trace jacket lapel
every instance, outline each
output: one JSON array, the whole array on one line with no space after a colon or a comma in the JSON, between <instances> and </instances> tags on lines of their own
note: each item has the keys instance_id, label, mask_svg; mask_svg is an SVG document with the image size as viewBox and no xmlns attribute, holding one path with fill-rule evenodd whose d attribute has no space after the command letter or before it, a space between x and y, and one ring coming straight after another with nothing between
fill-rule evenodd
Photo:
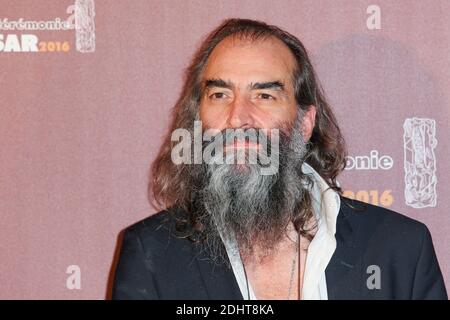
<instances>
[{"instance_id":1,"label":"jacket lapel","mask_svg":"<svg viewBox=\"0 0 450 320\"><path fill-rule=\"evenodd\" d=\"M359 226L359 222L356 214L351 215L351 208L346 204L357 205L350 200L341 198L341 207L338 215L336 229L336 235L337 247L326 269L326 278L328 295L328 299L357 299L360 295L360 288L362 277L361 262L361 247L357 240Z\"/></svg>"}]
</instances>

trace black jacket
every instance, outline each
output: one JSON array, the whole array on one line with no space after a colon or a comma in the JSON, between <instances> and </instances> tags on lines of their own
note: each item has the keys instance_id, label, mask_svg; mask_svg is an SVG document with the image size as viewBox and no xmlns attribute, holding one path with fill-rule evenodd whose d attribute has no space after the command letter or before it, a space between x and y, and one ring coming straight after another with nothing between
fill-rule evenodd
<instances>
[{"instance_id":1,"label":"black jacket","mask_svg":"<svg viewBox=\"0 0 450 320\"><path fill-rule=\"evenodd\" d=\"M338 215L336 236L337 247L325 271L329 299L447 299L445 287L433 246L431 236L426 225L390 210L341 197L341 207ZM218 265L211 262L203 246L174 235L174 224L167 211L162 211L135 224L125 230L124 238L113 286L112 299L243 299L232 270L224 264ZM375 283L370 278L374 271L371 266L379 267L380 286L368 286L366 282Z\"/></svg>"}]
</instances>

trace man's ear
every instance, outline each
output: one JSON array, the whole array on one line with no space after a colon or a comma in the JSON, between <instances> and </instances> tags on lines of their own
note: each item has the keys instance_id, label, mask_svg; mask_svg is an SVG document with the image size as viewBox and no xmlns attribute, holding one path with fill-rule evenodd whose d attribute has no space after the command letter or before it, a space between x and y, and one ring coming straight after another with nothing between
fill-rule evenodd
<instances>
[{"instance_id":1,"label":"man's ear","mask_svg":"<svg viewBox=\"0 0 450 320\"><path fill-rule=\"evenodd\" d=\"M302 121L301 128L302 134L305 140L305 141L309 141L312 135L315 125L316 109L314 105L310 105L306 111L303 111L304 113Z\"/></svg>"}]
</instances>

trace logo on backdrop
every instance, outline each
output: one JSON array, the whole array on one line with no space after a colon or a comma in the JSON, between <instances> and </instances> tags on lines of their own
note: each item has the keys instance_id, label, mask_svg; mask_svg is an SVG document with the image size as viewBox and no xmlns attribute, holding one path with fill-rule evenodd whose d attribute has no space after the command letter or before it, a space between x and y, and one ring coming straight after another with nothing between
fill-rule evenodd
<instances>
[{"instance_id":1,"label":"logo on backdrop","mask_svg":"<svg viewBox=\"0 0 450 320\"><path fill-rule=\"evenodd\" d=\"M375 150L371 150L369 155L348 156L346 158L346 166L345 170L389 170L393 167L394 161L392 157L385 155L380 156L379 151Z\"/></svg>"},{"instance_id":2,"label":"logo on backdrop","mask_svg":"<svg viewBox=\"0 0 450 320\"><path fill-rule=\"evenodd\" d=\"M365 171L383 170L384 171L391 170L394 165L394 159L388 155L382 154L377 150L373 149L367 155L354 155L346 157L346 166L345 170ZM393 205L394 201L394 196L391 189L378 189L368 188L370 189L348 190L349 189L343 191L343 196L375 205L380 205L384 207L389 207Z\"/></svg>"},{"instance_id":3,"label":"logo on backdrop","mask_svg":"<svg viewBox=\"0 0 450 320\"><path fill-rule=\"evenodd\" d=\"M95 7L94 0L75 0L74 4L67 6L66 13L70 15L64 19L58 17L52 20L44 21L33 21L22 18L15 20L10 20L7 18L0 19L0 52L36 52L40 53L45 52L60 52L65 53L71 51L73 47L79 52L84 53L95 52L95 25L94 21L95 13ZM71 41L66 38L54 39L40 39L36 33L40 31L70 31L75 30L75 42Z\"/></svg>"},{"instance_id":4,"label":"logo on backdrop","mask_svg":"<svg viewBox=\"0 0 450 320\"><path fill-rule=\"evenodd\" d=\"M419 118L406 118L403 126L404 130L404 156L405 188L404 192L406 205L416 208L435 207L437 202L436 185L437 185L435 149L437 145L435 119Z\"/></svg>"}]
</instances>

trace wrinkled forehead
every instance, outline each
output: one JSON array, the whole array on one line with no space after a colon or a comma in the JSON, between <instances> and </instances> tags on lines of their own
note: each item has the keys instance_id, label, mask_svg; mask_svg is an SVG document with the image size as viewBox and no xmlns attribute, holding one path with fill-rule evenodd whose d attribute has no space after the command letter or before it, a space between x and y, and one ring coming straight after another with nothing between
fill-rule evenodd
<instances>
[{"instance_id":1,"label":"wrinkled forehead","mask_svg":"<svg viewBox=\"0 0 450 320\"><path fill-rule=\"evenodd\" d=\"M295 57L287 45L277 38L272 36L255 39L250 39L237 36L229 36L220 42L213 50L207 61L206 66L202 75L202 80L213 78L218 78L235 82L262 81L269 81L275 79L291 80L296 64Z\"/></svg>"}]
</instances>

